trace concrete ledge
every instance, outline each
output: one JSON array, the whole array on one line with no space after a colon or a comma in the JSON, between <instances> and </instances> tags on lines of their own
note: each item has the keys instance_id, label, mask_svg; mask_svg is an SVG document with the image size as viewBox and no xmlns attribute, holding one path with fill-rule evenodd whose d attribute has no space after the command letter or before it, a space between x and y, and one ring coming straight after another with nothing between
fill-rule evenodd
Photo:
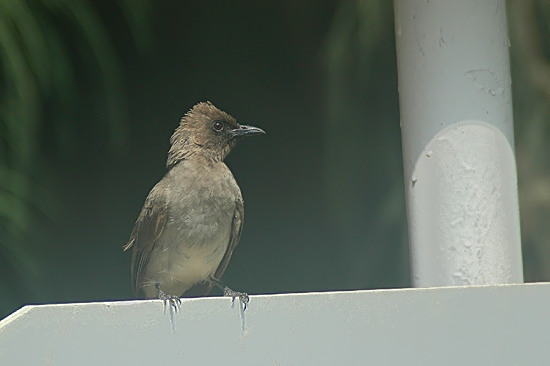
<instances>
[{"instance_id":1,"label":"concrete ledge","mask_svg":"<svg viewBox=\"0 0 550 366\"><path fill-rule=\"evenodd\" d=\"M196 365L337 365L341 364L472 365L545 365L550 358L549 336L550 322L550 282L537 284L360 291L252 296L246 314L246 330L242 331L238 305L231 309L231 300L227 298L204 298L183 300L181 311L175 315L176 333L172 332L168 313L164 314L161 300L26 306L0 322L0 365L7 365L133 365L163 365L167 364Z\"/></svg>"}]
</instances>

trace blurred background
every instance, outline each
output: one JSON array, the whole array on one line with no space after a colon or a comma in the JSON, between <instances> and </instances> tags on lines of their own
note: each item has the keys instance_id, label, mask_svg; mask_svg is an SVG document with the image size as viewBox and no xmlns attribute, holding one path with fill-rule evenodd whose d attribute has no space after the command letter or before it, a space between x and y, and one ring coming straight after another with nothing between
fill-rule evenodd
<instances>
[{"instance_id":1,"label":"blurred background","mask_svg":"<svg viewBox=\"0 0 550 366\"><path fill-rule=\"evenodd\" d=\"M198 101L209 100L244 123L263 127L269 134L242 142L226 160L242 189L247 211L243 235L223 280L234 289L253 293L269 293L402 287L410 286L401 153L392 1L384 0L346 1L238 1L54 0L48 1L0 0L0 319L25 304L124 299L133 298L130 285L130 253L121 252L150 188L164 175L169 138L182 115ZM508 3L525 277L526 281L550 280L550 143L550 0L516 0Z\"/></svg>"}]
</instances>

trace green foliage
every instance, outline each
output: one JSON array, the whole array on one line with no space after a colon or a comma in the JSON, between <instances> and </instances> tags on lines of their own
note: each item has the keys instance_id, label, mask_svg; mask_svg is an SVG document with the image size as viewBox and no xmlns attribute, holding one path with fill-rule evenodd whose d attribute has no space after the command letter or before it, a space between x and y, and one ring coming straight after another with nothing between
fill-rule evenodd
<instances>
[{"instance_id":1,"label":"green foliage","mask_svg":"<svg viewBox=\"0 0 550 366\"><path fill-rule=\"evenodd\" d=\"M69 118L60 118L60 115L75 112L70 109L79 93L74 56L85 58L91 56L94 62L88 65L98 69L97 75L104 95L106 122L101 128L105 130L111 147L116 148L121 145L127 134L127 119L124 113L124 103L117 55L105 27L89 0L46 0L42 1L10 0L0 0L0 7L0 94L0 249L10 265L28 283L39 274L40 270L25 238L36 215L41 214L51 218L56 215L57 202L41 185L44 161L40 151L41 137L44 133L46 123L51 127L56 144L62 148L75 148L72 144L74 127ZM118 3L133 33L141 42L141 46L145 48L147 25L142 23L147 19L148 1L128 1ZM65 109L46 122L45 100L54 100ZM80 55L73 55L70 41L79 44Z\"/></svg>"}]
</instances>

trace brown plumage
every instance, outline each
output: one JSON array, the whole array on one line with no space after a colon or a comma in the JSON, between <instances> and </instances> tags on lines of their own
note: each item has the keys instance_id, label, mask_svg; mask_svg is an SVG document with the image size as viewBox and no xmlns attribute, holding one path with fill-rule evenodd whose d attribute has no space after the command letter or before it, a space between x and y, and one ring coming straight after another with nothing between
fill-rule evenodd
<instances>
[{"instance_id":1,"label":"brown plumage","mask_svg":"<svg viewBox=\"0 0 550 366\"><path fill-rule=\"evenodd\" d=\"M243 202L240 190L224 160L240 137L265 133L260 128L239 125L233 117L217 108L209 102L196 104L183 118L170 139L171 147L168 154L166 175L153 188L147 198L124 250L133 249L132 260L132 274L134 290L138 293L141 289L146 298L172 298L181 296L193 287L195 294L208 294L213 286L217 284L225 271L240 237L244 216Z\"/></svg>"}]
</instances>

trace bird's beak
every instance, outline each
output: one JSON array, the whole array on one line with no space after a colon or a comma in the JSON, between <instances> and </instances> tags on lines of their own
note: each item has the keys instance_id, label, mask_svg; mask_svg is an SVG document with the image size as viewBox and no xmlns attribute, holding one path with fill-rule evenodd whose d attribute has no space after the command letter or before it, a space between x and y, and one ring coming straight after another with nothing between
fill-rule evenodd
<instances>
[{"instance_id":1,"label":"bird's beak","mask_svg":"<svg viewBox=\"0 0 550 366\"><path fill-rule=\"evenodd\" d=\"M261 134L265 134L265 131L257 127L244 125L240 125L240 127L235 129L231 130L231 134L235 137L240 137L256 135Z\"/></svg>"}]
</instances>

